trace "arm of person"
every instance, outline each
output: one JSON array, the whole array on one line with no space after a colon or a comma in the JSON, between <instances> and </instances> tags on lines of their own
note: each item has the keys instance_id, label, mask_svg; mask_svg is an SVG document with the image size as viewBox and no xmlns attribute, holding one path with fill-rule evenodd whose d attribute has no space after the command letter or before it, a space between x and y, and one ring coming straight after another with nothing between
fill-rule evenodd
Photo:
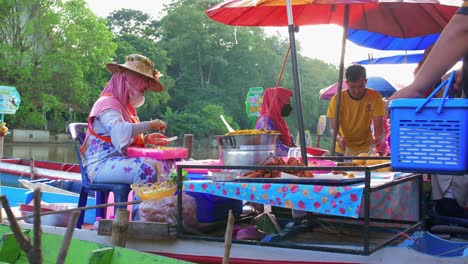
<instances>
[{"instance_id":1,"label":"arm of person","mask_svg":"<svg viewBox=\"0 0 468 264\"><path fill-rule=\"evenodd\" d=\"M335 117L336 99L336 95L332 97L328 106L327 113L327 117L329 120L331 137L333 138L334 133L336 128L335 127ZM344 150L348 147L348 143L346 139L337 131L336 138L337 143L339 144L340 148Z\"/></svg>"},{"instance_id":2,"label":"arm of person","mask_svg":"<svg viewBox=\"0 0 468 264\"><path fill-rule=\"evenodd\" d=\"M376 146L380 145L383 141L385 137L384 120L384 116L377 116L373 117L373 121L374 127L373 136L372 143L371 141L372 146Z\"/></svg>"},{"instance_id":3,"label":"arm of person","mask_svg":"<svg viewBox=\"0 0 468 264\"><path fill-rule=\"evenodd\" d=\"M159 130L167 128L167 126L164 122L158 119L154 120L137 123L130 123L125 121L119 111L110 109L101 113L98 117L100 121L109 132L110 137L111 141L114 146L120 153L124 154L126 149L133 141L137 136L146 132L151 129ZM166 145L165 136L161 134L157 133L152 133L150 137L150 141L146 136L145 141L151 144L160 145Z\"/></svg>"},{"instance_id":4,"label":"arm of person","mask_svg":"<svg viewBox=\"0 0 468 264\"><path fill-rule=\"evenodd\" d=\"M389 101L398 98L402 98L423 97L427 89L428 89L461 58L468 53L468 15L456 14L452 18L443 31L439 39L434 46L425 62L423 64L417 74L414 81L408 86L398 91L389 98Z\"/></svg>"},{"instance_id":5,"label":"arm of person","mask_svg":"<svg viewBox=\"0 0 468 264\"><path fill-rule=\"evenodd\" d=\"M341 135L340 134L338 130L336 140L339 145L341 149L346 150L349 144L348 143L346 139ZM335 118L329 118L330 130L330 131L331 136L332 138L335 130Z\"/></svg>"}]
</instances>

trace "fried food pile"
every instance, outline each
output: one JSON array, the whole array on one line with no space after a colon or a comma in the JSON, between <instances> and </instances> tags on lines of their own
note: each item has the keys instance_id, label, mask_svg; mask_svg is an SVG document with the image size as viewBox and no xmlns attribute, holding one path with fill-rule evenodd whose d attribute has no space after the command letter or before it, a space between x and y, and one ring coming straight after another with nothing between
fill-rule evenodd
<instances>
[{"instance_id":1,"label":"fried food pile","mask_svg":"<svg viewBox=\"0 0 468 264\"><path fill-rule=\"evenodd\" d=\"M356 166L367 166L390 162L390 159L375 160L371 159L356 159L351 162ZM370 155L367 153L361 153L357 156L360 157L376 157L379 155L377 154L370 154ZM391 171L391 167L386 167L384 168L378 169L375 171L383 172L387 172Z\"/></svg>"},{"instance_id":2,"label":"fried food pile","mask_svg":"<svg viewBox=\"0 0 468 264\"><path fill-rule=\"evenodd\" d=\"M306 166L301 159L298 159L294 157L289 157L286 163L282 158L271 157L271 159L261 165L270 166ZM245 173L242 177L247 178L277 178L281 176L282 171L278 170L256 170ZM284 170L283 172L291 174L295 176L300 177L312 178L315 176L309 171L287 170Z\"/></svg>"},{"instance_id":3,"label":"fried food pile","mask_svg":"<svg viewBox=\"0 0 468 264\"><path fill-rule=\"evenodd\" d=\"M275 135L280 133L279 132L275 130L256 129L245 129L243 130L236 130L232 132L227 133L224 135L247 135L264 134L271 134Z\"/></svg>"}]
</instances>

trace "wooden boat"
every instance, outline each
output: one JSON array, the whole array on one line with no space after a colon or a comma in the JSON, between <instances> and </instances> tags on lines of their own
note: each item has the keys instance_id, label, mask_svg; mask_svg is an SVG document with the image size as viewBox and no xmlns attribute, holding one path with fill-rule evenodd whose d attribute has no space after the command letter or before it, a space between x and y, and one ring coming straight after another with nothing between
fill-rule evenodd
<instances>
[{"instance_id":1,"label":"wooden boat","mask_svg":"<svg viewBox=\"0 0 468 264\"><path fill-rule=\"evenodd\" d=\"M94 242L80 240L75 238L71 241L66 258L66 263L106 263L110 264L115 263L157 263L166 264L189 263L184 261L157 255L120 247L112 247ZM26 254L20 248L9 226L5 225L0 225L0 256L0 262L5 263L29 263ZM42 245L44 245L42 251L44 263L55 263L57 256L62 244L63 236L57 235L50 233L42 232ZM29 230L25 230L31 242L33 241L32 234Z\"/></svg>"},{"instance_id":2,"label":"wooden boat","mask_svg":"<svg viewBox=\"0 0 468 264\"><path fill-rule=\"evenodd\" d=\"M423 252L420 246L424 243L413 238L402 243L384 247L372 254L367 256L363 255L316 250L291 248L290 241L285 241L275 246L262 244L254 241L235 241L231 248L230 263L295 263L299 264L312 263L395 263L395 256L398 256L398 262L403 263L441 262L446 263L466 263L468 253L462 250L468 246L466 244L454 246L459 255L449 257L435 256ZM157 254L199 263L221 263L224 252L224 243L218 239L217 240L201 239L195 236L189 237L179 237L168 231L166 236L150 239L142 239L143 234L131 231L127 241L126 248ZM74 238L81 240L95 242L107 245L111 243L111 238L107 236L99 236L95 230L75 230ZM63 236L65 232L65 228L50 226L42 226L43 232ZM330 247L353 249L354 246L341 243L336 245L326 244ZM314 237L310 237L308 242L313 241L319 246L325 243ZM21 224L25 228L32 228L31 224ZM338 238L334 236L334 240L344 240L344 236ZM2 194L8 195L2 185ZM62 194L62 199L67 195Z\"/></svg>"},{"instance_id":3,"label":"wooden boat","mask_svg":"<svg viewBox=\"0 0 468 264\"><path fill-rule=\"evenodd\" d=\"M465 263L468 258L467 252L463 256L463 249L468 247L468 243L460 243L444 241L444 251L453 251L453 248L457 248L458 252L450 257L429 255L421 252L419 245L424 245L426 240L420 239L413 241L410 239L399 245L395 246L388 246L368 256L327 252L312 250L304 250L281 247L262 246L251 244L233 243L231 250L229 263L238 264L260 264L264 263L275 264L285 263L298 264L325 263L443 263ZM130 249L157 254L198 263L221 263L224 252L224 242L217 242L175 238L171 236L165 239L161 238L157 239L146 240L133 236L128 237L126 247ZM92 241L106 245L110 244L111 238L108 236L98 236L96 231L90 230L76 229L74 233L74 238L87 241ZM43 226L43 232L62 236L65 232L65 228ZM432 247L437 247L432 239ZM454 243L450 248L447 243ZM424 233L418 234L422 238ZM28 224L28 229L32 226Z\"/></svg>"},{"instance_id":4,"label":"wooden boat","mask_svg":"<svg viewBox=\"0 0 468 264\"><path fill-rule=\"evenodd\" d=\"M28 189L4 186L0 186L0 195L5 195L8 199L9 203L11 207L18 207L22 203L28 204L32 199L33 192ZM42 201L48 203L67 203L78 204L79 196L60 193L46 192L42 192ZM88 210L85 215L84 223L91 224L95 222L96 217L95 210ZM87 203L88 206L92 206L96 204L95 198L89 196ZM4 216L6 214L1 214Z\"/></svg>"},{"instance_id":5,"label":"wooden boat","mask_svg":"<svg viewBox=\"0 0 468 264\"><path fill-rule=\"evenodd\" d=\"M78 164L65 163L48 161L37 161L29 159L13 158L4 158L0 160L0 178L2 185L13 186L18 186L18 178L24 178L32 180L37 179L64 180L68 180L77 182L81 182L81 178L80 169Z\"/></svg>"},{"instance_id":6,"label":"wooden boat","mask_svg":"<svg viewBox=\"0 0 468 264\"><path fill-rule=\"evenodd\" d=\"M281 247L260 245L254 241L237 241L232 245L229 263L269 263L273 264L286 263L298 264L315 263L395 263L395 256L398 256L398 263L431 263L435 262L452 263L465 263L468 256L463 250L468 247L468 243L462 244L446 245L454 242L440 240L444 243L444 251L457 254L450 257L436 256L424 253L425 249L420 247L429 244L416 236L393 246L387 246L368 256L353 254L327 252L316 250L306 250L290 248L286 240ZM170 257L198 263L221 263L224 253L224 245L223 241L200 240L195 237L189 238L178 238L175 233L170 231L168 225L164 223L153 223L152 227L143 231L137 226L147 224L142 222L131 222L127 239L126 248ZM93 242L106 245L111 245L111 238L108 231L106 235L98 235L97 230L76 229L74 233L75 239ZM61 236L65 234L66 229L62 227L48 226L42 225L42 232ZM321 245L322 241L316 236L309 239L317 241L317 245ZM31 224L23 223L22 228L33 229ZM338 247L346 247L352 250L353 246L341 243ZM301 233L300 229L291 228L292 232ZM336 240L347 240L343 236ZM277 236L287 237L287 234L281 234ZM112 220L101 220L108 223ZM431 241L434 248L436 243ZM220 224L222 230L224 224Z\"/></svg>"}]
</instances>

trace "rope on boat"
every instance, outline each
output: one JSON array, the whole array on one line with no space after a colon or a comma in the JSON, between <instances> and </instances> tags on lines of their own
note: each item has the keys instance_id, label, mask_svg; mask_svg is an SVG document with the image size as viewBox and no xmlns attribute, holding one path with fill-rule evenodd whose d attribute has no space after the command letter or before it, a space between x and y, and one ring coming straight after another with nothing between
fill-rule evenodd
<instances>
[{"instance_id":1,"label":"rope on boat","mask_svg":"<svg viewBox=\"0 0 468 264\"><path fill-rule=\"evenodd\" d=\"M41 211L40 216L48 215L65 213L70 212L87 210L91 209L104 208L112 206L125 206L129 205L138 204L142 202L139 200L137 201L124 202L112 203L102 204L98 205L82 207L66 209L62 210L52 211L42 212ZM32 218L34 217L34 214L28 215L30 216L17 217L16 220L22 220ZM4 220L8 220L8 218L2 218L2 222Z\"/></svg>"},{"instance_id":2,"label":"rope on boat","mask_svg":"<svg viewBox=\"0 0 468 264\"><path fill-rule=\"evenodd\" d=\"M468 248L468 245L464 245L466 246L462 246L458 248L457 248L444 252L441 253L436 255L437 256L442 256L449 253L460 250L460 251L464 249Z\"/></svg>"}]
</instances>

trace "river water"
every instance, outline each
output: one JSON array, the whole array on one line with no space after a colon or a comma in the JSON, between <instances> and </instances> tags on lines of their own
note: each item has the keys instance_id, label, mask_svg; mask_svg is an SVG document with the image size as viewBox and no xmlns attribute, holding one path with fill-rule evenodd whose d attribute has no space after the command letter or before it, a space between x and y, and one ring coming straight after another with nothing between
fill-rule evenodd
<instances>
[{"instance_id":1,"label":"river water","mask_svg":"<svg viewBox=\"0 0 468 264\"><path fill-rule=\"evenodd\" d=\"M4 144L3 157L25 158L39 160L72 163L77 163L76 153L75 152L72 143L62 143L58 144L44 143L19 143L5 142ZM218 159L218 149L217 145L211 144L204 142L194 142L191 157L194 159ZM182 142L171 143L171 146L182 146Z\"/></svg>"}]
</instances>

